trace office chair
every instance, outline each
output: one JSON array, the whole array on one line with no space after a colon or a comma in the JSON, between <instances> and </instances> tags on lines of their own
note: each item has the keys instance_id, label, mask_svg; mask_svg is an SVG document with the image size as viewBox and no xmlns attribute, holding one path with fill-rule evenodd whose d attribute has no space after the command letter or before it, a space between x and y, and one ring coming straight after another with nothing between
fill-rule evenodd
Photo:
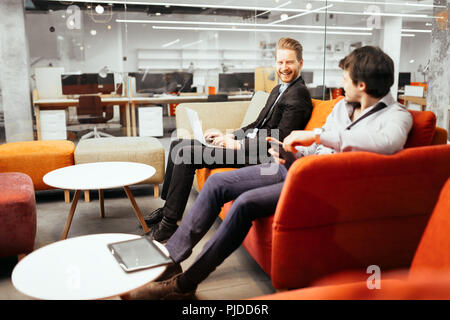
<instances>
[{"instance_id":1,"label":"office chair","mask_svg":"<svg viewBox=\"0 0 450 320\"><path fill-rule=\"evenodd\" d=\"M105 107L105 112L101 103L101 97L96 95L83 95L79 97L79 103L77 109L77 119L81 124L88 123L90 124L105 123L113 118L114 112L112 104ZM95 125L94 130L82 136L80 140L89 138L112 137L112 135L103 132L97 131L97 127Z\"/></svg>"}]
</instances>

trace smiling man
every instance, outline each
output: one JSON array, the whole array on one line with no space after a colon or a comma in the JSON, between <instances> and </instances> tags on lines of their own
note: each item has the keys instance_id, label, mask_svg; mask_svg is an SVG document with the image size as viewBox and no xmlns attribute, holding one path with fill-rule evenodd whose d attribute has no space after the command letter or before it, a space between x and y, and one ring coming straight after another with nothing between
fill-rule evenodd
<instances>
[{"instance_id":1,"label":"smiling man","mask_svg":"<svg viewBox=\"0 0 450 320\"><path fill-rule=\"evenodd\" d=\"M205 146L195 140L176 140L171 144L161 197L166 201L162 208L157 209L145 217L146 222L150 229L150 235L156 240L164 243L177 229L177 222L183 215L191 189L196 169L224 167L237 168L269 162L268 146L265 138L269 135L283 140L291 131L303 129L309 120L313 108L310 96L300 73L303 64L301 44L296 40L289 38L282 38L277 42L276 55L276 67L277 73L282 83L274 88L271 92L264 107L254 122L230 134L216 133L208 134L204 137L219 148ZM208 155L208 159L204 159L204 155ZM215 159L212 164L210 159Z\"/></svg>"}]
</instances>

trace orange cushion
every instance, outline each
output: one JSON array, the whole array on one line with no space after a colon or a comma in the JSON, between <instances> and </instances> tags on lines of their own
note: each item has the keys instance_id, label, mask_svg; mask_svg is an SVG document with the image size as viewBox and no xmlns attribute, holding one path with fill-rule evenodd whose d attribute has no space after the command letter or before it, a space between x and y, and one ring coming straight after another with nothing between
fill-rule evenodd
<instances>
[{"instance_id":1,"label":"orange cushion","mask_svg":"<svg viewBox=\"0 0 450 320\"><path fill-rule=\"evenodd\" d=\"M450 270L450 236L449 232L450 228L450 179L448 179L442 190L432 215L429 221L420 243L416 251L410 270L410 277L414 278L416 274L429 270L436 271L446 271Z\"/></svg>"},{"instance_id":2,"label":"orange cushion","mask_svg":"<svg viewBox=\"0 0 450 320\"><path fill-rule=\"evenodd\" d=\"M252 298L256 300L430 300L448 300L450 297L450 276L447 272L443 274L435 274L429 277L418 280L410 281L405 281L393 279L381 280L381 289L368 289L366 281L334 285L310 287L303 289L288 291Z\"/></svg>"},{"instance_id":3,"label":"orange cushion","mask_svg":"<svg viewBox=\"0 0 450 320\"><path fill-rule=\"evenodd\" d=\"M325 123L328 116L337 102L344 98L342 95L337 98L332 100L328 100L324 101L322 100L312 99L313 109L311 117L304 130L312 130L316 128L322 127Z\"/></svg>"},{"instance_id":4,"label":"orange cushion","mask_svg":"<svg viewBox=\"0 0 450 320\"><path fill-rule=\"evenodd\" d=\"M21 172L30 176L33 182L35 190L40 190L51 189L42 180L44 175L49 172L56 169L74 164L74 154L75 146L72 141L62 140L60 141L36 141L14 142L0 145L0 172Z\"/></svg>"},{"instance_id":5,"label":"orange cushion","mask_svg":"<svg viewBox=\"0 0 450 320\"><path fill-rule=\"evenodd\" d=\"M435 133L436 123L436 118L433 112L429 111L420 111L408 110L411 114L413 118L413 126L410 132L406 143L405 148L424 146L430 145L433 139Z\"/></svg>"}]
</instances>

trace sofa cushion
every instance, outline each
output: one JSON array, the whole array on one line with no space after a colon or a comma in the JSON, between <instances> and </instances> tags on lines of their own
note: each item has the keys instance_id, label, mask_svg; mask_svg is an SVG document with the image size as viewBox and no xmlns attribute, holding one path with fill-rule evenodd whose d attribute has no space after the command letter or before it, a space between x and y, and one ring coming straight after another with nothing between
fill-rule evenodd
<instances>
[{"instance_id":1,"label":"sofa cushion","mask_svg":"<svg viewBox=\"0 0 450 320\"><path fill-rule=\"evenodd\" d=\"M432 141L435 132L436 122L436 118L433 112L429 111L420 111L408 110L411 114L413 118L413 126L408 136L407 142L404 147L406 148L423 146L430 145Z\"/></svg>"},{"instance_id":2,"label":"sofa cushion","mask_svg":"<svg viewBox=\"0 0 450 320\"><path fill-rule=\"evenodd\" d=\"M310 119L305 128L305 130L312 130L316 128L322 127L325 123L328 116L331 112L336 103L343 99L343 96L339 96L338 98L331 100L327 100L323 101L323 100L312 99L313 106L313 110Z\"/></svg>"},{"instance_id":3,"label":"sofa cushion","mask_svg":"<svg viewBox=\"0 0 450 320\"><path fill-rule=\"evenodd\" d=\"M257 118L259 114L264 107L269 96L270 95L266 92L260 91L256 91L254 95L244 116L243 120L241 124L241 128L246 126L255 121Z\"/></svg>"}]
</instances>

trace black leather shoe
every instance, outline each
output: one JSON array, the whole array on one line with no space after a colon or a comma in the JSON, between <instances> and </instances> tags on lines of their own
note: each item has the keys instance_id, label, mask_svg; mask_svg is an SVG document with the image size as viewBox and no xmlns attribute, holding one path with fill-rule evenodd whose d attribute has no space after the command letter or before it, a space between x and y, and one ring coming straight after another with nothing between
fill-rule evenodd
<instances>
[{"instance_id":1,"label":"black leather shoe","mask_svg":"<svg viewBox=\"0 0 450 320\"><path fill-rule=\"evenodd\" d=\"M153 281L162 281L167 280L173 277L178 274L183 273L181 265L178 263L171 263L173 264L169 264L164 272L157 278Z\"/></svg>"},{"instance_id":2,"label":"black leather shoe","mask_svg":"<svg viewBox=\"0 0 450 320\"><path fill-rule=\"evenodd\" d=\"M161 221L164 215L163 212L163 208L161 207L148 214L144 216L144 219L147 225L148 226L152 225Z\"/></svg>"},{"instance_id":3,"label":"black leather shoe","mask_svg":"<svg viewBox=\"0 0 450 320\"><path fill-rule=\"evenodd\" d=\"M160 223L154 224L151 227L147 235L151 237L152 239L162 243L165 243L173 234L177 230L178 226L179 225L175 224L166 223L163 219Z\"/></svg>"}]
</instances>

